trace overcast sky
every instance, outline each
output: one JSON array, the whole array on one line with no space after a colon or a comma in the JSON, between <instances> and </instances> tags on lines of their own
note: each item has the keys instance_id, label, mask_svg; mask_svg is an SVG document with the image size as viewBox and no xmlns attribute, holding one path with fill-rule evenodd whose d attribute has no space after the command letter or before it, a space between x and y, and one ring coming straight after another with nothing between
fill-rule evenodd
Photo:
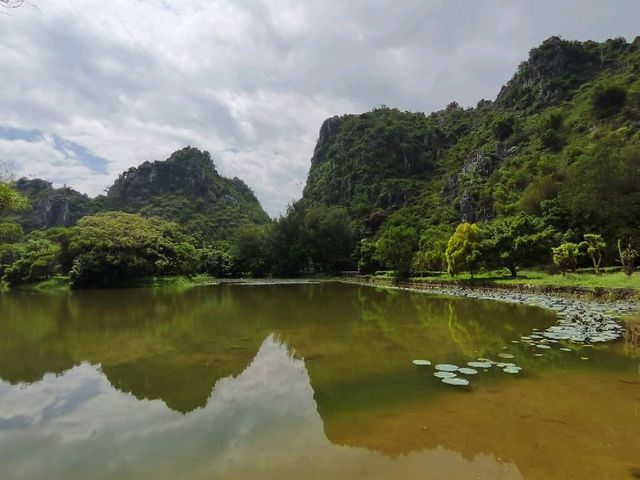
<instances>
[{"instance_id":1,"label":"overcast sky","mask_svg":"<svg viewBox=\"0 0 640 480\"><path fill-rule=\"evenodd\" d=\"M12 11L0 8L0 161L11 161L18 174L49 179L57 185L66 184L91 195L99 194L124 170L143 161L166 159L173 150L189 145L210 151L221 174L245 179L271 216L284 212L287 204L301 194L319 127L324 119L337 114L362 112L383 104L409 110L431 112L454 100L465 106L474 106L480 98L492 99L532 48L551 35L582 40L624 36L630 41L640 33L640 4L638 0L437 1L431 0L35 0Z\"/></svg>"}]
</instances>

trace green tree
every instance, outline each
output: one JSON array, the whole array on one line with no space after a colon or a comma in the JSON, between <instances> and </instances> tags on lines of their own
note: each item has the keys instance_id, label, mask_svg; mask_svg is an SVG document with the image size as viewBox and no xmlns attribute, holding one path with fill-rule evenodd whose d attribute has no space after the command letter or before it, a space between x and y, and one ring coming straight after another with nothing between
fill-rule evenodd
<instances>
[{"instance_id":1,"label":"green tree","mask_svg":"<svg viewBox=\"0 0 640 480\"><path fill-rule=\"evenodd\" d=\"M217 278L226 278L232 276L235 262L231 252L231 248L227 242L216 242L199 250L199 257L200 271Z\"/></svg>"},{"instance_id":2,"label":"green tree","mask_svg":"<svg viewBox=\"0 0 640 480\"><path fill-rule=\"evenodd\" d=\"M386 229L381 235L376 242L376 249L375 258L384 266L394 269L397 277L404 278L408 277L411 271L412 260L417 244L417 235L415 229L404 226L395 226Z\"/></svg>"},{"instance_id":3,"label":"green tree","mask_svg":"<svg viewBox=\"0 0 640 480\"><path fill-rule=\"evenodd\" d=\"M627 98L627 90L622 86L606 80L597 84L592 94L591 100L591 104L593 115L596 119L604 119L613 116L622 110L625 105Z\"/></svg>"},{"instance_id":4,"label":"green tree","mask_svg":"<svg viewBox=\"0 0 640 480\"><path fill-rule=\"evenodd\" d=\"M328 272L336 272L350 265L353 251L355 246L354 237L354 231L347 210L342 207L329 207L323 205L315 205L307 210L304 220L302 234L302 240L317 271Z\"/></svg>"},{"instance_id":5,"label":"green tree","mask_svg":"<svg viewBox=\"0 0 640 480\"><path fill-rule=\"evenodd\" d=\"M590 233L586 233L584 236L584 241L581 246L587 247L586 248L587 253L592 261L596 275L600 275L600 267L602 262L603 256L603 251L606 247L606 243L603 239L601 235L597 234Z\"/></svg>"},{"instance_id":6,"label":"green tree","mask_svg":"<svg viewBox=\"0 0 640 480\"><path fill-rule=\"evenodd\" d=\"M12 211L20 211L28 209L29 205L28 200L17 192L9 182L4 182L0 181L0 215L4 215Z\"/></svg>"},{"instance_id":7,"label":"green tree","mask_svg":"<svg viewBox=\"0 0 640 480\"><path fill-rule=\"evenodd\" d=\"M566 242L552 249L553 257L553 262L560 268L563 275L565 274L567 270L575 271L577 263L577 260L580 254L578 244L570 242Z\"/></svg>"},{"instance_id":8,"label":"green tree","mask_svg":"<svg viewBox=\"0 0 640 480\"><path fill-rule=\"evenodd\" d=\"M445 253L451 232L450 228L447 224L442 224L437 226L430 226L424 229L421 235L419 243L419 249L416 253L413 260L413 271L444 271L447 267Z\"/></svg>"},{"instance_id":9,"label":"green tree","mask_svg":"<svg viewBox=\"0 0 640 480\"><path fill-rule=\"evenodd\" d=\"M497 140L503 141L509 137L513 134L515 122L513 117L510 115L504 114L499 116L491 123L491 128Z\"/></svg>"},{"instance_id":10,"label":"green tree","mask_svg":"<svg viewBox=\"0 0 640 480\"><path fill-rule=\"evenodd\" d=\"M60 266L59 260L60 250L60 246L46 239L29 239L26 243L14 245L13 252L15 256L11 264L7 265L3 270L3 280L10 284L29 283L47 279L59 272Z\"/></svg>"},{"instance_id":11,"label":"green tree","mask_svg":"<svg viewBox=\"0 0 640 480\"><path fill-rule=\"evenodd\" d=\"M20 242L24 238L24 233L23 228L19 224L13 223L0 223L0 244L11 244Z\"/></svg>"},{"instance_id":12,"label":"green tree","mask_svg":"<svg viewBox=\"0 0 640 480\"><path fill-rule=\"evenodd\" d=\"M82 218L74 229L69 247L73 259L73 266L70 272L71 285L75 288L88 288L116 286L130 279L150 275L188 274L197 271L197 253L190 237L186 236L177 224L156 219L120 212L110 212Z\"/></svg>"},{"instance_id":13,"label":"green tree","mask_svg":"<svg viewBox=\"0 0 640 480\"><path fill-rule=\"evenodd\" d=\"M453 277L463 271L469 271L472 279L480 264L481 258L481 233L479 227L475 224L470 224L465 222L458 225L453 235L450 237L445 254L448 267L448 273Z\"/></svg>"},{"instance_id":14,"label":"green tree","mask_svg":"<svg viewBox=\"0 0 640 480\"><path fill-rule=\"evenodd\" d=\"M635 270L635 262L638 256L638 252L634 247L632 240L630 239L625 243L623 244L620 238L617 243L618 250L619 256L619 262L621 263L623 272L627 275L631 276Z\"/></svg>"},{"instance_id":15,"label":"green tree","mask_svg":"<svg viewBox=\"0 0 640 480\"><path fill-rule=\"evenodd\" d=\"M357 261L358 270L360 274L374 274L379 268L379 264L376 258L376 243L370 239L364 237L358 244L355 254Z\"/></svg>"},{"instance_id":16,"label":"green tree","mask_svg":"<svg viewBox=\"0 0 640 480\"><path fill-rule=\"evenodd\" d=\"M309 265L309 257L308 250L302 239L302 234L305 212L299 202L289 205L286 215L282 216L274 222L273 229L269 237L269 244L268 249L272 265L272 275L280 277L296 277L301 275L308 271Z\"/></svg>"},{"instance_id":17,"label":"green tree","mask_svg":"<svg viewBox=\"0 0 640 480\"><path fill-rule=\"evenodd\" d=\"M253 277L263 277L269 272L270 268L268 252L268 227L253 225L244 225L237 230L232 241L231 255L234 261L233 271L235 275Z\"/></svg>"},{"instance_id":18,"label":"green tree","mask_svg":"<svg viewBox=\"0 0 640 480\"><path fill-rule=\"evenodd\" d=\"M504 217L487 224L483 228L485 235L484 248L489 258L489 262L508 269L514 278L517 274L518 268L529 267L548 262L550 249L555 235L554 229L545 225L544 221L540 218L524 214L513 217Z\"/></svg>"}]
</instances>

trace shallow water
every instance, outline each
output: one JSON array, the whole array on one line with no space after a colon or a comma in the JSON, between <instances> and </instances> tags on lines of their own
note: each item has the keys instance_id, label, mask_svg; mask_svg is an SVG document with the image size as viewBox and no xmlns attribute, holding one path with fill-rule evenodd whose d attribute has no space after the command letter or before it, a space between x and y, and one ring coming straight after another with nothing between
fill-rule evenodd
<instances>
[{"instance_id":1,"label":"shallow water","mask_svg":"<svg viewBox=\"0 0 640 480\"><path fill-rule=\"evenodd\" d=\"M176 290L148 289L43 294L13 292L0 296L0 465L3 479L246 479L371 478L444 479L631 478L640 471L640 354L622 341L597 347L570 346L573 352L560 351L561 343L542 351L511 342L555 323L555 314L540 309L488 301L433 297L429 295L340 284L258 286L228 285ZM447 386L433 376L433 366L413 366L414 358L461 365L481 357L500 361L499 352L514 355L510 361L524 368L519 374L508 374L495 367L470 377L470 387Z\"/></svg>"}]
</instances>

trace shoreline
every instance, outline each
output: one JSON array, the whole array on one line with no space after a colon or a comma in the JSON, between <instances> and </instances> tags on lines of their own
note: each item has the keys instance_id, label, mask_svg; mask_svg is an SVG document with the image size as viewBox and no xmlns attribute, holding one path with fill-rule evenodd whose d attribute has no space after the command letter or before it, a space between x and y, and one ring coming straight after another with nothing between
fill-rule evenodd
<instances>
[{"instance_id":1,"label":"shoreline","mask_svg":"<svg viewBox=\"0 0 640 480\"><path fill-rule=\"evenodd\" d=\"M624 331L622 316L639 312L640 306L637 301L628 299L599 302L595 298L585 299L560 295L549 292L530 292L523 289L481 286L475 287L456 285L434 285L427 283L398 282L394 283L359 277L351 279L340 278L336 280L342 283L435 295L463 298L498 301L547 309L555 312L558 319L556 324L541 332L544 342L555 342L564 340L585 345L610 342L622 338Z\"/></svg>"}]
</instances>

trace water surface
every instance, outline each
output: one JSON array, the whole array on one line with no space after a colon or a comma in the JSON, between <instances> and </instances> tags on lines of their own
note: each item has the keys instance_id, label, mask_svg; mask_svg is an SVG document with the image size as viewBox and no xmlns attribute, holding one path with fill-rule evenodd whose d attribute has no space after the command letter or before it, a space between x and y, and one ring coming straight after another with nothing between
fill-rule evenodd
<instances>
[{"instance_id":1,"label":"water surface","mask_svg":"<svg viewBox=\"0 0 640 480\"><path fill-rule=\"evenodd\" d=\"M223 285L182 290L146 289L63 293L12 292L0 297L0 469L3 479L171 479L444 478L453 479L632 478L640 467L640 385L638 352L621 342L593 348L572 346L573 352L560 351L558 345L539 356L514 340L555 323L555 314L541 309L480 300L459 299L349 285L324 283L301 285ZM513 376L494 369L479 372L469 387L451 387L433 377L433 368L411 365L414 358L461 365L479 357L497 358L498 353L510 353L524 371Z\"/></svg>"}]
</instances>

